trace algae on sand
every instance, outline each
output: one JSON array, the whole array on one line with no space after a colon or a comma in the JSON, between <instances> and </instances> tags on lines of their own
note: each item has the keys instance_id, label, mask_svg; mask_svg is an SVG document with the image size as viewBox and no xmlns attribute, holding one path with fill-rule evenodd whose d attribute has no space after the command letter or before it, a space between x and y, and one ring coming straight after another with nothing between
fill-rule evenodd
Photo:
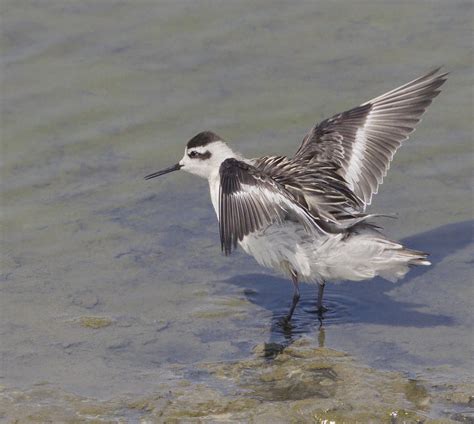
<instances>
[{"instance_id":1,"label":"algae on sand","mask_svg":"<svg viewBox=\"0 0 474 424\"><path fill-rule=\"evenodd\" d=\"M94 329L98 329L110 326L112 324L112 320L111 319L107 317L95 316L83 316L79 318L79 323L81 327Z\"/></svg>"},{"instance_id":2,"label":"algae on sand","mask_svg":"<svg viewBox=\"0 0 474 424\"><path fill-rule=\"evenodd\" d=\"M47 384L23 392L18 390L5 390L0 393L0 406L4 413L3 417L27 423L51 421L56 422L117 423L135 421L158 423L201 422L309 422L322 423L326 420L338 423L356 422L379 423L439 423L454 422L448 417L444 419L428 419L432 403L446 403L461 399L470 401L469 393L474 387L464 387L464 398L457 393L442 395L430 392L421 382L408 379L399 373L378 371L362 365L346 354L327 348L315 348L306 340L300 339L287 348L282 347L273 359L266 358L264 345L257 346L253 357L246 360L228 362L202 363L197 366L208 376L200 383L189 381L183 377L185 370L175 366L176 380L167 384L161 384L156 392L141 396L122 396L106 401L97 400L66 393ZM219 389L223 381L226 387L225 393Z\"/></svg>"}]
</instances>

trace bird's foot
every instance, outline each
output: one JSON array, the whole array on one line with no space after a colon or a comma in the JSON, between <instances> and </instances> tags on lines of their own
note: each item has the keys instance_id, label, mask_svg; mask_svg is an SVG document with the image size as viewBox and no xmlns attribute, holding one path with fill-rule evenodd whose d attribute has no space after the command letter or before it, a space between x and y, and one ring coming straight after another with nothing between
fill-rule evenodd
<instances>
[{"instance_id":1,"label":"bird's foot","mask_svg":"<svg viewBox=\"0 0 474 424\"><path fill-rule=\"evenodd\" d=\"M291 317L287 316L286 316L279 318L276 324L280 332L286 337L291 337L294 329L294 325L291 321Z\"/></svg>"},{"instance_id":2,"label":"bird's foot","mask_svg":"<svg viewBox=\"0 0 474 424\"><path fill-rule=\"evenodd\" d=\"M279 320L280 326L285 327L292 326L291 322L292 316L293 315L286 315Z\"/></svg>"},{"instance_id":3,"label":"bird's foot","mask_svg":"<svg viewBox=\"0 0 474 424\"><path fill-rule=\"evenodd\" d=\"M316 310L317 316L318 318L320 331L323 327L324 315L328 310L329 309L323 306L324 305L319 305Z\"/></svg>"},{"instance_id":4,"label":"bird's foot","mask_svg":"<svg viewBox=\"0 0 474 424\"><path fill-rule=\"evenodd\" d=\"M328 311L328 308L324 307L326 306L320 305L319 305L316 310L316 312L320 315L321 315Z\"/></svg>"}]
</instances>

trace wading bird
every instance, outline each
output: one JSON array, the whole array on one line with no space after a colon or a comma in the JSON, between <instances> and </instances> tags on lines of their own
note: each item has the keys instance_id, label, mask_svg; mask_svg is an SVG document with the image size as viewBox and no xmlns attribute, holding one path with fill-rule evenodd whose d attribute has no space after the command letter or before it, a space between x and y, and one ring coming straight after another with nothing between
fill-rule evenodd
<instances>
[{"instance_id":1,"label":"wading bird","mask_svg":"<svg viewBox=\"0 0 474 424\"><path fill-rule=\"evenodd\" d=\"M325 120L313 127L304 138L301 145L292 158L284 156L266 156L254 159L247 159L232 150L219 135L209 131L201 132L188 141L183 158L175 165L144 177L150 179L180 169L207 179L209 184L211 198L219 223L221 247L226 256L239 245L261 265L277 270L292 279L294 291L291 307L286 318L290 320L300 297L298 281L317 283L319 288L317 306L319 313L323 312L323 290L327 281L342 280L358 281L380 276L393 282L404 276L412 265L430 265L426 253L409 249L397 242L387 239L377 226L367 221L377 215L364 213L385 177L395 153L413 130L428 106L439 93L447 75L437 69L425 75L356 107Z\"/></svg>"}]
</instances>

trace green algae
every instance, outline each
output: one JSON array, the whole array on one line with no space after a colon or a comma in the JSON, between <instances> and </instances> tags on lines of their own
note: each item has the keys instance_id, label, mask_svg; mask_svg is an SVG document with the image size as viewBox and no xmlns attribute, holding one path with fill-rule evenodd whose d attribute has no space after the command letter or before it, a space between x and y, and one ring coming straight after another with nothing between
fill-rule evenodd
<instances>
[{"instance_id":1,"label":"green algae","mask_svg":"<svg viewBox=\"0 0 474 424\"><path fill-rule=\"evenodd\" d=\"M88 423L118 423L134 421L154 423L200 422L205 423L228 422L244 422L255 423L278 422L298 423L302 422L325 423L382 423L393 424L426 423L437 424L453 422L449 417L442 419L429 418L431 404L443 398L445 402L470 402L469 391L472 387L464 386L465 392L457 391L449 395L431 391L421 382L408 379L399 373L378 371L361 365L347 354L326 348L314 347L306 340L300 340L280 352L273 360L264 356L265 345L256 346L254 358L240 361L200 364L199 368L208 372L211 378L205 383L199 384L179 377L175 383L160 384L158 391L142 396L122 396L106 401L83 397L62 391L47 384L25 391L5 389L0 393L0 408L5 411L3 416L13 422L37 423L41 422ZM224 393L217 389L220 380L235 388L230 392Z\"/></svg>"},{"instance_id":2,"label":"green algae","mask_svg":"<svg viewBox=\"0 0 474 424\"><path fill-rule=\"evenodd\" d=\"M81 316L78 321L81 327L94 329L98 329L107 327L111 325L113 321L109 318L107 317L95 316Z\"/></svg>"},{"instance_id":3,"label":"green algae","mask_svg":"<svg viewBox=\"0 0 474 424\"><path fill-rule=\"evenodd\" d=\"M437 386L437 389L442 389L445 394L445 398L446 402L452 403L466 407L474 408L474 383L468 384L462 383L455 386L453 385L447 385Z\"/></svg>"},{"instance_id":4,"label":"green algae","mask_svg":"<svg viewBox=\"0 0 474 424\"><path fill-rule=\"evenodd\" d=\"M223 298L213 297L209 305L206 305L206 309L201 309L192 313L192 317L203 319L218 319L222 318L241 319L246 318L247 312L245 308L248 308L250 302L245 299L227 297ZM196 296L209 296L209 293L205 292L197 292Z\"/></svg>"},{"instance_id":5,"label":"green algae","mask_svg":"<svg viewBox=\"0 0 474 424\"><path fill-rule=\"evenodd\" d=\"M231 317L235 319L241 319L245 318L244 312L234 311L226 309L217 309L215 310L210 310L194 312L192 315L196 318L209 319L217 319L222 318Z\"/></svg>"},{"instance_id":6,"label":"green algae","mask_svg":"<svg viewBox=\"0 0 474 424\"><path fill-rule=\"evenodd\" d=\"M430 401L430 397L428 391L425 386L422 385L419 381L415 380L410 380L405 384L404 389L406 398L415 405L418 409L426 409Z\"/></svg>"},{"instance_id":7,"label":"green algae","mask_svg":"<svg viewBox=\"0 0 474 424\"><path fill-rule=\"evenodd\" d=\"M216 304L222 305L228 307L246 307L249 305L249 301L245 299L233 298L227 298L225 299L220 299L216 301Z\"/></svg>"}]
</instances>

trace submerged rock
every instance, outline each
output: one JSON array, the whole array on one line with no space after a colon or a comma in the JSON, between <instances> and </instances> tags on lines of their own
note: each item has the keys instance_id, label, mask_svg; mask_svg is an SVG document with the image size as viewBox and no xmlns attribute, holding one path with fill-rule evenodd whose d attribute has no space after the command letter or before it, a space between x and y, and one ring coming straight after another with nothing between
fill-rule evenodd
<instances>
[{"instance_id":1,"label":"submerged rock","mask_svg":"<svg viewBox=\"0 0 474 424\"><path fill-rule=\"evenodd\" d=\"M142 396L123 396L106 401L87 398L64 392L47 384L24 391L4 389L0 394L0 410L5 411L1 417L9 422L124 423L128 422L167 423L195 422L202 423L231 422L273 423L280 422L349 423L355 422L396 424L409 423L445 423L454 420L470 423L471 415L467 411L437 420L428 418L432 404L456 402L468 406L471 400L469 393L472 387L465 387L449 394L432 393L420 381L407 379L399 373L378 371L362 365L345 353L322 347L312 347L308 340L300 339L288 347L275 343L259 344L254 350L254 357L240 361L200 364L201 376L208 376L199 383L182 378L185 369L175 366L176 380L167 384L160 384L153 393Z\"/></svg>"}]
</instances>

